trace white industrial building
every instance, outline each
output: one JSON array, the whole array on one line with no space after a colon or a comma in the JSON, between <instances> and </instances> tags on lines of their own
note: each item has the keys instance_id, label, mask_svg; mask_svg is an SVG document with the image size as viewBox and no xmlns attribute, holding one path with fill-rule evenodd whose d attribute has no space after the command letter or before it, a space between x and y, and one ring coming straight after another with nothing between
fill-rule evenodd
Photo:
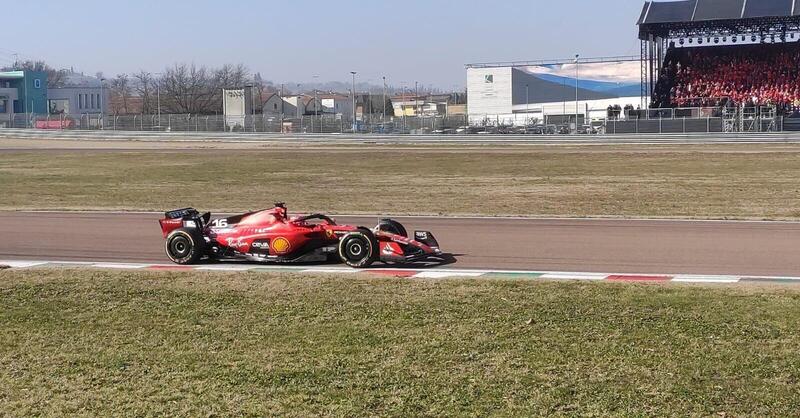
<instances>
[{"instance_id":1,"label":"white industrial building","mask_svg":"<svg viewBox=\"0 0 800 418\"><path fill-rule=\"evenodd\" d=\"M473 64L467 65L468 112L470 124L503 125L548 124L574 123L576 115L580 123L607 118L609 106L630 107L637 108L647 101L641 97L640 62L638 56L579 60L577 66L574 60L543 62Z\"/></svg>"}]
</instances>

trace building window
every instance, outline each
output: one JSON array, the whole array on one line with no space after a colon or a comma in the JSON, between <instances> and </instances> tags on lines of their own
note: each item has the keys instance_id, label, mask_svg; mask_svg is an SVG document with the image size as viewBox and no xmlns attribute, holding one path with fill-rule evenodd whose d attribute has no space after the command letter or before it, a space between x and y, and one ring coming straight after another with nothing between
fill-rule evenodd
<instances>
[{"instance_id":1,"label":"building window","mask_svg":"<svg viewBox=\"0 0 800 418\"><path fill-rule=\"evenodd\" d=\"M486 75L485 78L485 83L490 84L492 84L494 82L494 78L493 75Z\"/></svg>"},{"instance_id":2,"label":"building window","mask_svg":"<svg viewBox=\"0 0 800 418\"><path fill-rule=\"evenodd\" d=\"M91 101L90 109L95 109L95 97L92 93L92 95L90 95L90 103Z\"/></svg>"},{"instance_id":3,"label":"building window","mask_svg":"<svg viewBox=\"0 0 800 418\"><path fill-rule=\"evenodd\" d=\"M97 94L97 107L99 110L102 106L102 102L99 94Z\"/></svg>"},{"instance_id":4,"label":"building window","mask_svg":"<svg viewBox=\"0 0 800 418\"><path fill-rule=\"evenodd\" d=\"M41 88L41 79L34 79L34 88L39 89Z\"/></svg>"},{"instance_id":5,"label":"building window","mask_svg":"<svg viewBox=\"0 0 800 418\"><path fill-rule=\"evenodd\" d=\"M0 100L0 113L7 113L7 100Z\"/></svg>"},{"instance_id":6,"label":"building window","mask_svg":"<svg viewBox=\"0 0 800 418\"><path fill-rule=\"evenodd\" d=\"M78 96L79 100L79 109L84 109L84 99L83 94L79 94Z\"/></svg>"}]
</instances>

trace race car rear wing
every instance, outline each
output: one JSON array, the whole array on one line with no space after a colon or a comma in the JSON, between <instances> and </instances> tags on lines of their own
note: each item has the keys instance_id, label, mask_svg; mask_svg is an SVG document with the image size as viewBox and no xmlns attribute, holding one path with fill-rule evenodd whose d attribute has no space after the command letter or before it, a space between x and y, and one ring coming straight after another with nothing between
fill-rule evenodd
<instances>
[{"instance_id":1,"label":"race car rear wing","mask_svg":"<svg viewBox=\"0 0 800 418\"><path fill-rule=\"evenodd\" d=\"M199 215L199 211L193 208L184 208L165 212L165 217L168 219L182 219L187 217L191 218L191 217Z\"/></svg>"}]
</instances>

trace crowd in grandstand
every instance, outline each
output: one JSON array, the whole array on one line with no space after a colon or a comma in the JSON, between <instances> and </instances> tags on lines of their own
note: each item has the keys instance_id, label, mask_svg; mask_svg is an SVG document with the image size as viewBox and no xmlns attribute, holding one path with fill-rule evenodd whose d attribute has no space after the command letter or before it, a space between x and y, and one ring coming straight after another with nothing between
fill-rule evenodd
<instances>
[{"instance_id":1,"label":"crowd in grandstand","mask_svg":"<svg viewBox=\"0 0 800 418\"><path fill-rule=\"evenodd\" d=\"M800 47L795 43L787 44L686 48L672 48L668 54L654 94L654 104L658 107L683 107L743 105L747 106L774 105L783 110L800 108Z\"/></svg>"}]
</instances>

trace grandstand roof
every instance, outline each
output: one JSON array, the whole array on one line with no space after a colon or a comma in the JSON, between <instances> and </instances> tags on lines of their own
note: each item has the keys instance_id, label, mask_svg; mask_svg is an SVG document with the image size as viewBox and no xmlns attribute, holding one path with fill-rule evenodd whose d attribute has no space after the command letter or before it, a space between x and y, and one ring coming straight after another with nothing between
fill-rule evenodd
<instances>
[{"instance_id":1,"label":"grandstand roof","mask_svg":"<svg viewBox=\"0 0 800 418\"><path fill-rule=\"evenodd\" d=\"M679 1L647 1L644 5L637 25L653 25L699 23L704 22L772 18L787 18L800 16L800 0L683 0Z\"/></svg>"}]
</instances>

